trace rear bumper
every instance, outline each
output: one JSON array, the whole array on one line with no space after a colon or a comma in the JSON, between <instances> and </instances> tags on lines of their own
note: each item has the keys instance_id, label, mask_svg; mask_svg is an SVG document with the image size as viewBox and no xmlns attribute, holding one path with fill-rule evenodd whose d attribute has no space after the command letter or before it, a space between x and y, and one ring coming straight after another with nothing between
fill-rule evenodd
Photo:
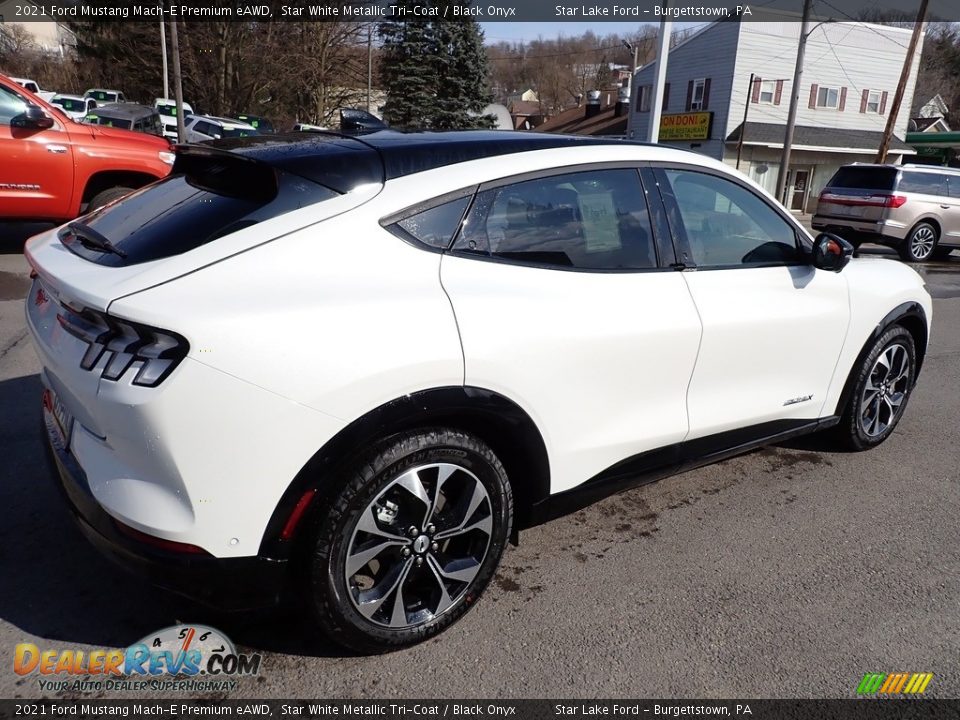
<instances>
[{"instance_id":1,"label":"rear bumper","mask_svg":"<svg viewBox=\"0 0 960 720\"><path fill-rule=\"evenodd\" d=\"M892 220L866 220L843 216L834 216L823 214L817 214L812 218L811 227L815 230L833 232L843 235L844 231L853 232L861 236L868 236L883 241L895 242L904 239L908 232L909 228L903 224Z\"/></svg>"},{"instance_id":2,"label":"rear bumper","mask_svg":"<svg viewBox=\"0 0 960 720\"><path fill-rule=\"evenodd\" d=\"M97 502L91 494L84 471L69 452L63 448L54 429L52 416L44 411L45 446L50 463L73 516L84 536L103 554L118 564L156 585L220 610L235 611L269 607L278 604L284 593L287 580L287 561L260 557L216 558L204 553L200 554L169 552L137 541L123 532L118 524Z\"/></svg>"}]
</instances>

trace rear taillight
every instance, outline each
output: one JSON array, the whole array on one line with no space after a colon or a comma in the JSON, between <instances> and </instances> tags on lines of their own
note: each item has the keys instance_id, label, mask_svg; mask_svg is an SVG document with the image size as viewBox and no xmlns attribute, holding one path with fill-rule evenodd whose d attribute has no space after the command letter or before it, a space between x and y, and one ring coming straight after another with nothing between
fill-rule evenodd
<instances>
[{"instance_id":1,"label":"rear taillight","mask_svg":"<svg viewBox=\"0 0 960 720\"><path fill-rule=\"evenodd\" d=\"M860 195L844 195L832 192L824 191L819 195L819 202L850 206L868 206L892 208L899 208L907 202L907 196L892 194L875 194L866 196Z\"/></svg>"},{"instance_id":2,"label":"rear taillight","mask_svg":"<svg viewBox=\"0 0 960 720\"><path fill-rule=\"evenodd\" d=\"M66 332L87 343L88 349L79 363L84 370L93 370L105 356L106 360L100 375L106 380L117 381L134 366L137 370L132 382L137 386L156 387L167 377L187 354L190 346L184 338L174 333L119 319L88 308L77 311L63 305L58 313L57 320Z\"/></svg>"}]
</instances>

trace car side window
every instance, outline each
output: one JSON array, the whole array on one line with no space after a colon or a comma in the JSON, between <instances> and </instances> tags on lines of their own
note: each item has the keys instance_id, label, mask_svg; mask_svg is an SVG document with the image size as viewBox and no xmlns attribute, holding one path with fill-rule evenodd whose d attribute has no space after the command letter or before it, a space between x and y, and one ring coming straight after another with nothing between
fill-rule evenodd
<instances>
[{"instance_id":1,"label":"car side window","mask_svg":"<svg viewBox=\"0 0 960 720\"><path fill-rule=\"evenodd\" d=\"M903 172L898 188L901 191L932 195L947 196L946 175L936 173L911 172Z\"/></svg>"},{"instance_id":2,"label":"car side window","mask_svg":"<svg viewBox=\"0 0 960 720\"><path fill-rule=\"evenodd\" d=\"M511 184L478 193L453 250L523 264L545 265L558 268L592 270L626 270L656 268L657 262L649 215L638 172L632 169L611 169L557 175Z\"/></svg>"},{"instance_id":3,"label":"car side window","mask_svg":"<svg viewBox=\"0 0 960 720\"><path fill-rule=\"evenodd\" d=\"M399 228L402 233L424 244L437 249L447 249L460 225L470 200L470 196L466 196L436 206L405 218L393 224L392 228Z\"/></svg>"},{"instance_id":4,"label":"car side window","mask_svg":"<svg viewBox=\"0 0 960 720\"><path fill-rule=\"evenodd\" d=\"M12 118L22 114L26 111L27 107L26 103L20 96L4 87L0 85L0 125L9 125Z\"/></svg>"},{"instance_id":5,"label":"car side window","mask_svg":"<svg viewBox=\"0 0 960 720\"><path fill-rule=\"evenodd\" d=\"M693 263L703 267L734 267L752 265L788 264L802 261L802 252L798 249L795 229L761 197L733 181L711 174L694 171L667 169L665 174L671 187L686 237ZM679 222L674 214L672 222Z\"/></svg>"}]
</instances>

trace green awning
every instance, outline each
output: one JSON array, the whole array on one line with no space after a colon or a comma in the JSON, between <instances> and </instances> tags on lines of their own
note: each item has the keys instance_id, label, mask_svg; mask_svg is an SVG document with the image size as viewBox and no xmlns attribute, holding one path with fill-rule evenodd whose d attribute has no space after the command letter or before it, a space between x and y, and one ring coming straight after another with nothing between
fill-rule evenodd
<instances>
[{"instance_id":1,"label":"green awning","mask_svg":"<svg viewBox=\"0 0 960 720\"><path fill-rule=\"evenodd\" d=\"M911 132L906 134L906 143L915 147L956 147L960 148L960 132Z\"/></svg>"}]
</instances>

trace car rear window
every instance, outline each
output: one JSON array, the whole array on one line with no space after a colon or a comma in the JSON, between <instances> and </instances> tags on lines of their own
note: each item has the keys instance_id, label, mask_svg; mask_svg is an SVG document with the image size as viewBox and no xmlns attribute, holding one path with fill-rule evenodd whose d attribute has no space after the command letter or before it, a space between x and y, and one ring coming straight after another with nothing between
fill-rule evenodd
<instances>
[{"instance_id":1,"label":"car rear window","mask_svg":"<svg viewBox=\"0 0 960 720\"><path fill-rule=\"evenodd\" d=\"M61 241L75 254L100 265L119 267L138 264L184 253L249 226L339 195L334 190L296 175L278 170L265 164L228 155L221 157L179 156L171 175L128 196L118 203L104 207L64 227L60 232ZM118 252L111 251L85 239L85 235L106 239Z\"/></svg>"},{"instance_id":2,"label":"car rear window","mask_svg":"<svg viewBox=\"0 0 960 720\"><path fill-rule=\"evenodd\" d=\"M904 171L900 181L899 190L903 192L909 192L933 195L947 195L947 178L944 174L926 172Z\"/></svg>"},{"instance_id":3,"label":"car rear window","mask_svg":"<svg viewBox=\"0 0 960 720\"><path fill-rule=\"evenodd\" d=\"M847 166L839 169L828 183L828 187L835 188L864 189L874 190L893 191L898 169L886 167L867 167Z\"/></svg>"}]
</instances>

